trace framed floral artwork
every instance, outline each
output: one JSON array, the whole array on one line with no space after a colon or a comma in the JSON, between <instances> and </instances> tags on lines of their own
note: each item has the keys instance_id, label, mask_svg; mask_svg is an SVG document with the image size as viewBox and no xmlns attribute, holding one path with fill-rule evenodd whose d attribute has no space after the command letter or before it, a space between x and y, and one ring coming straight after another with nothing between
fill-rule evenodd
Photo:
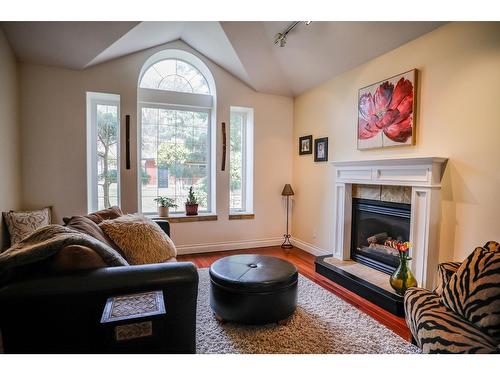
<instances>
[{"instance_id":1,"label":"framed floral artwork","mask_svg":"<svg viewBox=\"0 0 500 375\"><path fill-rule=\"evenodd\" d=\"M358 93L358 119L357 146L359 150L409 145L415 145L415 119L416 95L417 69L409 71L384 80L360 89Z\"/></svg>"}]
</instances>

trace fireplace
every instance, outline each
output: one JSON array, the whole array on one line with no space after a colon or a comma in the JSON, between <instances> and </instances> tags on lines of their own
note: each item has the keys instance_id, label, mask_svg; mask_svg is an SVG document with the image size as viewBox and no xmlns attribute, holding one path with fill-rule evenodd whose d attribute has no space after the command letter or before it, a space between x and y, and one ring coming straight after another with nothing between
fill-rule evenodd
<instances>
[{"instance_id":1,"label":"fireplace","mask_svg":"<svg viewBox=\"0 0 500 375\"><path fill-rule=\"evenodd\" d=\"M334 206L333 219L332 251L331 257L339 260L346 261L351 259L351 238L353 189L353 185L364 185L397 186L410 188L410 196L407 203L411 203L410 233L409 238L412 245L409 254L412 259L410 267L417 280L419 286L429 289L435 288L436 272L439 259L440 194L441 181L446 165L447 159L436 157L419 157L413 158L371 160L337 161L332 162L335 168ZM360 198L372 199L367 197Z\"/></svg>"},{"instance_id":2,"label":"fireplace","mask_svg":"<svg viewBox=\"0 0 500 375\"><path fill-rule=\"evenodd\" d=\"M351 259L383 272L390 274L396 269L399 263L399 256L397 251L387 244L390 240L408 241L410 237L410 228L411 206L410 204L388 202L366 199L352 198L351 248Z\"/></svg>"},{"instance_id":3,"label":"fireplace","mask_svg":"<svg viewBox=\"0 0 500 375\"><path fill-rule=\"evenodd\" d=\"M387 274L396 266L395 259L384 247L385 236L395 239L408 240L412 243L409 253L412 259L409 265L418 282L418 286L431 290L435 287L436 271L439 258L440 195L441 181L448 159L437 157L419 157L394 159L342 161L333 161L335 184L334 188L333 227L331 253L318 256L315 262L317 272L356 294L398 316L404 316L403 298L392 291ZM400 199L394 199L394 193L399 192ZM372 242L372 249L368 250Z\"/></svg>"}]
</instances>

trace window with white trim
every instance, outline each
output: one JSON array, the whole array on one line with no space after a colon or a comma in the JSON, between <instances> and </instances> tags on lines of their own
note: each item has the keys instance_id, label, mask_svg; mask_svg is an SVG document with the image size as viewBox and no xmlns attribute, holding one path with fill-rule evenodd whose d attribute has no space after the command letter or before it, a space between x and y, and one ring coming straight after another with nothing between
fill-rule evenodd
<instances>
[{"instance_id":1,"label":"window with white trim","mask_svg":"<svg viewBox=\"0 0 500 375\"><path fill-rule=\"evenodd\" d=\"M113 94L87 92L87 185L88 207L89 212L96 211L120 204L119 142L120 134L120 96Z\"/></svg>"},{"instance_id":2,"label":"window with white trim","mask_svg":"<svg viewBox=\"0 0 500 375\"><path fill-rule=\"evenodd\" d=\"M230 153L229 157L230 161L230 213L253 213L253 109L241 107L231 107L230 112Z\"/></svg>"},{"instance_id":3,"label":"window with white trim","mask_svg":"<svg viewBox=\"0 0 500 375\"><path fill-rule=\"evenodd\" d=\"M198 58L184 51L174 50L166 50L152 57L144 66L138 87L140 140L139 149L140 164L139 179L140 203L141 211L146 214L157 214L157 203L153 200L159 196L165 196L174 200L177 207L169 210L173 213L183 213L189 189L192 185L199 202L199 212L214 212L215 168L213 164L214 156L214 135L212 130L215 87L209 70Z\"/></svg>"}]
</instances>

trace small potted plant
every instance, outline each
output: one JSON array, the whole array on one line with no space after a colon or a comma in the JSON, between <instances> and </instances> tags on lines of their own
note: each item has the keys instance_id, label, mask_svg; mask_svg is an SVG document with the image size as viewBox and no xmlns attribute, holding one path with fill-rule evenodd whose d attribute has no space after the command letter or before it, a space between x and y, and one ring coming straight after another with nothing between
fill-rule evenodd
<instances>
[{"instance_id":1,"label":"small potted plant","mask_svg":"<svg viewBox=\"0 0 500 375\"><path fill-rule=\"evenodd\" d=\"M163 196L159 196L153 200L157 203L158 203L158 213L159 217L168 217L169 215L169 208L175 208L178 206L174 203L174 199Z\"/></svg>"},{"instance_id":2,"label":"small potted plant","mask_svg":"<svg viewBox=\"0 0 500 375\"><path fill-rule=\"evenodd\" d=\"M198 201L194 193L192 185L189 190L189 191L186 203L185 202L186 215L190 215L189 216L198 214Z\"/></svg>"}]
</instances>

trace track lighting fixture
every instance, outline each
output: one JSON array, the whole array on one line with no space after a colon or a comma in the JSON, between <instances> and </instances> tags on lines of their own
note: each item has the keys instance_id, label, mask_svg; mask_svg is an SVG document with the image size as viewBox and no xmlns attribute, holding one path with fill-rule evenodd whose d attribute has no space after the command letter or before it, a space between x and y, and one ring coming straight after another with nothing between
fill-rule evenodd
<instances>
[{"instance_id":1,"label":"track lighting fixture","mask_svg":"<svg viewBox=\"0 0 500 375\"><path fill-rule=\"evenodd\" d=\"M297 26L302 21L296 21L291 24L282 32L281 33L277 33L274 39L274 43L275 45L279 45L279 47L285 47L286 43L286 39L289 32ZM311 21L303 21L307 26L311 24L313 22Z\"/></svg>"}]
</instances>

